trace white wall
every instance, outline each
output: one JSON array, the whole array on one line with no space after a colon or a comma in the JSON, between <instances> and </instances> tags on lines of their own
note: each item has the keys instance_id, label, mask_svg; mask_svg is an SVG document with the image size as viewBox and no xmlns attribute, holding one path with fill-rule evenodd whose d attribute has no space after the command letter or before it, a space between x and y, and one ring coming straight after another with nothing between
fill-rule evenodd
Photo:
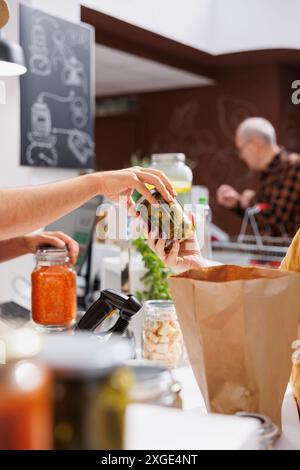
<instances>
[{"instance_id":1,"label":"white wall","mask_svg":"<svg viewBox=\"0 0 300 470\"><path fill-rule=\"evenodd\" d=\"M136 25L153 31L199 49L205 50L215 54L245 50L268 48L300 48L299 22L300 18L300 0L143 0L82 0L83 4Z\"/></svg>"},{"instance_id":2,"label":"white wall","mask_svg":"<svg viewBox=\"0 0 300 470\"><path fill-rule=\"evenodd\" d=\"M268 48L300 48L300 36L299 32L300 10L300 4L299 0L250 0L246 1L236 0L211 0L215 3L214 16L213 41L211 46L214 53L220 53L233 52L241 50L252 50Z\"/></svg>"},{"instance_id":3,"label":"white wall","mask_svg":"<svg viewBox=\"0 0 300 470\"><path fill-rule=\"evenodd\" d=\"M210 50L211 36L211 31L213 23L214 0L83 0L82 4L141 27L186 44L205 50Z\"/></svg>"},{"instance_id":4,"label":"white wall","mask_svg":"<svg viewBox=\"0 0 300 470\"><path fill-rule=\"evenodd\" d=\"M40 184L74 176L78 173L74 170L35 168L27 168L19 166L20 152L20 109L19 78L5 78L6 92L6 104L0 104L0 140L1 144L0 161L0 187L5 187L24 186L34 184ZM28 279L33 266L33 257L29 255L6 263L0 264L0 302L6 301L10 299L14 296L12 289L12 282L14 278L22 276ZM57 2L49 0L28 0L23 3L46 10L50 13L62 16L72 21L79 21L80 17L80 12L79 1L67 0L67 2ZM5 34L7 39L18 42L18 0L10 0L11 20L5 28ZM64 3L69 3L70 8L67 10Z\"/></svg>"}]
</instances>

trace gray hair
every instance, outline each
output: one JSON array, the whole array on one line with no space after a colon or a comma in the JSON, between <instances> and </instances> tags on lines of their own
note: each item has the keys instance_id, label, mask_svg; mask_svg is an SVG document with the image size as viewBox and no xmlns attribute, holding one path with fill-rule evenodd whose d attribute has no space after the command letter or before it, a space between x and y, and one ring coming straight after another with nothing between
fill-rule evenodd
<instances>
[{"instance_id":1,"label":"gray hair","mask_svg":"<svg viewBox=\"0 0 300 470\"><path fill-rule=\"evenodd\" d=\"M258 137L262 139L266 143L270 145L276 145L277 141L276 140L276 133L274 128L272 124L267 120L263 118L259 117L253 117L245 119L238 127L237 132L238 135L245 139L250 139L254 137Z\"/></svg>"}]
</instances>

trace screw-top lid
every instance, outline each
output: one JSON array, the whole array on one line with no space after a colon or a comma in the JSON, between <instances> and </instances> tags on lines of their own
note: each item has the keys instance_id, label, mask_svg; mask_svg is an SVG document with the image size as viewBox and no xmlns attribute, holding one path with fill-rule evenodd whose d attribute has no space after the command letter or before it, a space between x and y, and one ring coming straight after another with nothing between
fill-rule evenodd
<instances>
[{"instance_id":1,"label":"screw-top lid","mask_svg":"<svg viewBox=\"0 0 300 470\"><path fill-rule=\"evenodd\" d=\"M106 341L93 334L84 332L77 332L75 335L61 334L52 335L45 337L44 346L40 355L41 360L59 375L72 376L104 376L108 371L120 366L127 360L131 358L133 353L132 348L132 344L126 338L118 337L111 337Z\"/></svg>"},{"instance_id":2,"label":"screw-top lid","mask_svg":"<svg viewBox=\"0 0 300 470\"><path fill-rule=\"evenodd\" d=\"M183 153L157 153L151 155L151 162L157 162L155 163L162 162L172 162L170 163L177 161L185 162L186 158L185 154Z\"/></svg>"},{"instance_id":3,"label":"screw-top lid","mask_svg":"<svg viewBox=\"0 0 300 470\"><path fill-rule=\"evenodd\" d=\"M134 377L134 386L130 393L131 399L136 402L142 401L153 400L170 392L175 382L169 369L158 364L144 361L131 360L126 362L126 365L128 365L133 373Z\"/></svg>"},{"instance_id":4,"label":"screw-top lid","mask_svg":"<svg viewBox=\"0 0 300 470\"><path fill-rule=\"evenodd\" d=\"M60 263L68 263L69 261L69 252L67 247L63 248L58 248L48 245L42 245L44 246L40 246L40 247L36 253L36 257L39 262L43 262L45 263L49 262L57 264Z\"/></svg>"}]
</instances>

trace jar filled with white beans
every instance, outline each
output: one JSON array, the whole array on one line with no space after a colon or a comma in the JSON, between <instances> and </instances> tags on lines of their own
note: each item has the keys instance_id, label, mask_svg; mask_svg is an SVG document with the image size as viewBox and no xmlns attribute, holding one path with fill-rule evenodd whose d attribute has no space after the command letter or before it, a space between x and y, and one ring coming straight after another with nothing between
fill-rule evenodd
<instances>
[{"instance_id":1,"label":"jar filled with white beans","mask_svg":"<svg viewBox=\"0 0 300 470\"><path fill-rule=\"evenodd\" d=\"M171 301L159 300L151 300L144 303L144 309L143 343L142 348L144 358L172 368L180 365L183 357L184 348L182 335L174 305Z\"/></svg>"}]
</instances>

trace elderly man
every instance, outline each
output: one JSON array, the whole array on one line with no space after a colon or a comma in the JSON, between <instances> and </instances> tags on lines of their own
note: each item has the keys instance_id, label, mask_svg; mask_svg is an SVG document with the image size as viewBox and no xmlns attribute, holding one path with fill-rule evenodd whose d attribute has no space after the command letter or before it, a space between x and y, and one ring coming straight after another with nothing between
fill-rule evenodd
<instances>
[{"instance_id":1,"label":"elderly man","mask_svg":"<svg viewBox=\"0 0 300 470\"><path fill-rule=\"evenodd\" d=\"M265 119L257 117L245 119L238 127L235 141L240 157L250 169L260 172L259 186L257 192L247 189L240 194L232 187L228 185L223 185L217 189L217 201L226 208L231 209L242 215L245 209L257 203L267 203L269 207L268 211L255 215L261 234L276 236L287 235L293 238L300 225L300 157L295 154L289 154L277 144L275 131L271 123Z\"/></svg>"}]
</instances>

